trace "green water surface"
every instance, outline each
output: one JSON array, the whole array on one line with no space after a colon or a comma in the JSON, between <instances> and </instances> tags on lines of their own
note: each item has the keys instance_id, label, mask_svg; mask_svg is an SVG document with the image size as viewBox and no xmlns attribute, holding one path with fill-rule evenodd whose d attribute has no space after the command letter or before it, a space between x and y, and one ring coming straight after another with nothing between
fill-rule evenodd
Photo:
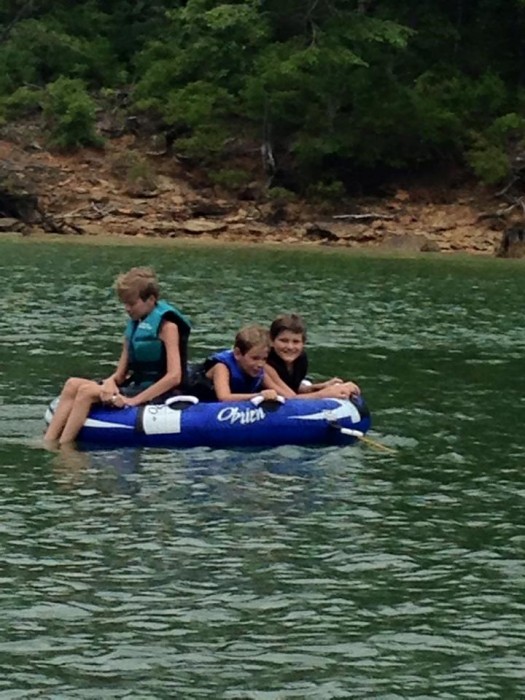
<instances>
[{"instance_id":1,"label":"green water surface","mask_svg":"<svg viewBox=\"0 0 525 700\"><path fill-rule=\"evenodd\" d=\"M525 267L521 262L437 256L410 259L378 258L325 249L295 250L157 245L91 245L23 240L0 240L2 285L0 327L0 698L157 698L255 700L362 698L392 700L404 698L525 698L525 571L524 380L525 330L523 306ZM269 322L278 312L296 310L308 320L310 365L318 377L342 375L360 383L375 420L371 436L398 451L393 455L361 446L321 449L289 447L256 452L197 449L184 451L136 450L51 453L40 447L44 408L69 374L100 377L110 372L119 353L125 317L111 287L116 274L136 264L152 264L158 271L164 294L193 320L192 358L229 345L238 327L250 321Z\"/></svg>"}]
</instances>

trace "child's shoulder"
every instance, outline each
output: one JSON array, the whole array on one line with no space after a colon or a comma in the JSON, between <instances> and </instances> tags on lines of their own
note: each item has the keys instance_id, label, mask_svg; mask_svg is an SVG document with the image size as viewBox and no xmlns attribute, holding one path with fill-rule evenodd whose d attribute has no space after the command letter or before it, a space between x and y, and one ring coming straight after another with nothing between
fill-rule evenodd
<instances>
[{"instance_id":1,"label":"child's shoulder","mask_svg":"<svg viewBox=\"0 0 525 700\"><path fill-rule=\"evenodd\" d=\"M218 364L223 364L227 366L235 361L233 350L229 349L224 349L213 352L208 355L202 364L205 369L205 371L212 368Z\"/></svg>"}]
</instances>

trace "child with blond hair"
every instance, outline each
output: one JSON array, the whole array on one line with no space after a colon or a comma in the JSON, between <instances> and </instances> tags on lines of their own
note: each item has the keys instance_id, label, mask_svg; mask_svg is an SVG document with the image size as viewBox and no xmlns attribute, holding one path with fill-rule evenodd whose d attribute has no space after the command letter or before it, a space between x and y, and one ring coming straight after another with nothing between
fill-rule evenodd
<instances>
[{"instance_id":1,"label":"child with blond hair","mask_svg":"<svg viewBox=\"0 0 525 700\"><path fill-rule=\"evenodd\" d=\"M115 371L101 383L81 377L71 377L65 383L59 398L58 405L44 437L46 441L58 441L61 445L75 440L85 421L93 404L102 403L118 408L143 404L147 402L162 401L182 384L186 375L187 349L191 324L177 308L160 299L159 284L154 269L147 267L135 267L118 276L115 283L116 291L129 317L119 360Z\"/></svg>"},{"instance_id":2,"label":"child with blond hair","mask_svg":"<svg viewBox=\"0 0 525 700\"><path fill-rule=\"evenodd\" d=\"M270 340L268 331L261 325L250 325L242 328L236 335L233 348L214 353L196 368L191 382L189 391L204 401L233 401L248 400L260 395L266 400L278 400L277 392L272 388L268 388L265 373L265 365L270 349Z\"/></svg>"}]
</instances>

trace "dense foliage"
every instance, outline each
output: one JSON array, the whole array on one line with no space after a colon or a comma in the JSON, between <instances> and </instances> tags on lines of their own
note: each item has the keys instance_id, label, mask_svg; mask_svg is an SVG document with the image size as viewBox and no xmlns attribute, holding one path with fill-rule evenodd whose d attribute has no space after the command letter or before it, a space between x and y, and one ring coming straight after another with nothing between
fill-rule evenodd
<instances>
[{"instance_id":1,"label":"dense foliage","mask_svg":"<svg viewBox=\"0 0 525 700\"><path fill-rule=\"evenodd\" d=\"M267 170L287 175L273 181L303 192L310 188L338 192L363 170L412 169L432 163L452 162L467 165L485 182L504 181L520 154L525 136L525 0L231 0L33 0L0 0L0 116L5 121L41 111L55 143L64 146L97 143L96 106L124 91L129 97L125 105L130 115L144 114L172 137L176 152L215 166L233 153L263 153Z\"/></svg>"}]
</instances>

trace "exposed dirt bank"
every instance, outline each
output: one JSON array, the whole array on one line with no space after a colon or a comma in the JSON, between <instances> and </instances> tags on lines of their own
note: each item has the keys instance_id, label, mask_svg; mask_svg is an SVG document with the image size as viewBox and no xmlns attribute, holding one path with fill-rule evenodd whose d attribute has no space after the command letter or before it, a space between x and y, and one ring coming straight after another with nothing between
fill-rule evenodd
<instances>
[{"instance_id":1,"label":"exposed dirt bank","mask_svg":"<svg viewBox=\"0 0 525 700\"><path fill-rule=\"evenodd\" d=\"M172 156L138 153L132 136L108 142L105 151L83 150L71 155L51 154L34 144L24 146L8 141L0 141L0 173L6 173L28 192L36 194L40 211L46 215L36 225L21 222L19 217L0 212L0 232L17 231L25 235L51 231L90 236L118 236L217 239L221 241L307 243L408 252L463 252L494 255L499 248L506 223L501 217L486 214L496 212L501 203L481 188L465 187L453 189L416 187L394 190L391 197L380 199L363 198L337 210L320 209L303 203L265 200L258 196L256 186L236 198L207 185Z\"/></svg>"}]
</instances>

